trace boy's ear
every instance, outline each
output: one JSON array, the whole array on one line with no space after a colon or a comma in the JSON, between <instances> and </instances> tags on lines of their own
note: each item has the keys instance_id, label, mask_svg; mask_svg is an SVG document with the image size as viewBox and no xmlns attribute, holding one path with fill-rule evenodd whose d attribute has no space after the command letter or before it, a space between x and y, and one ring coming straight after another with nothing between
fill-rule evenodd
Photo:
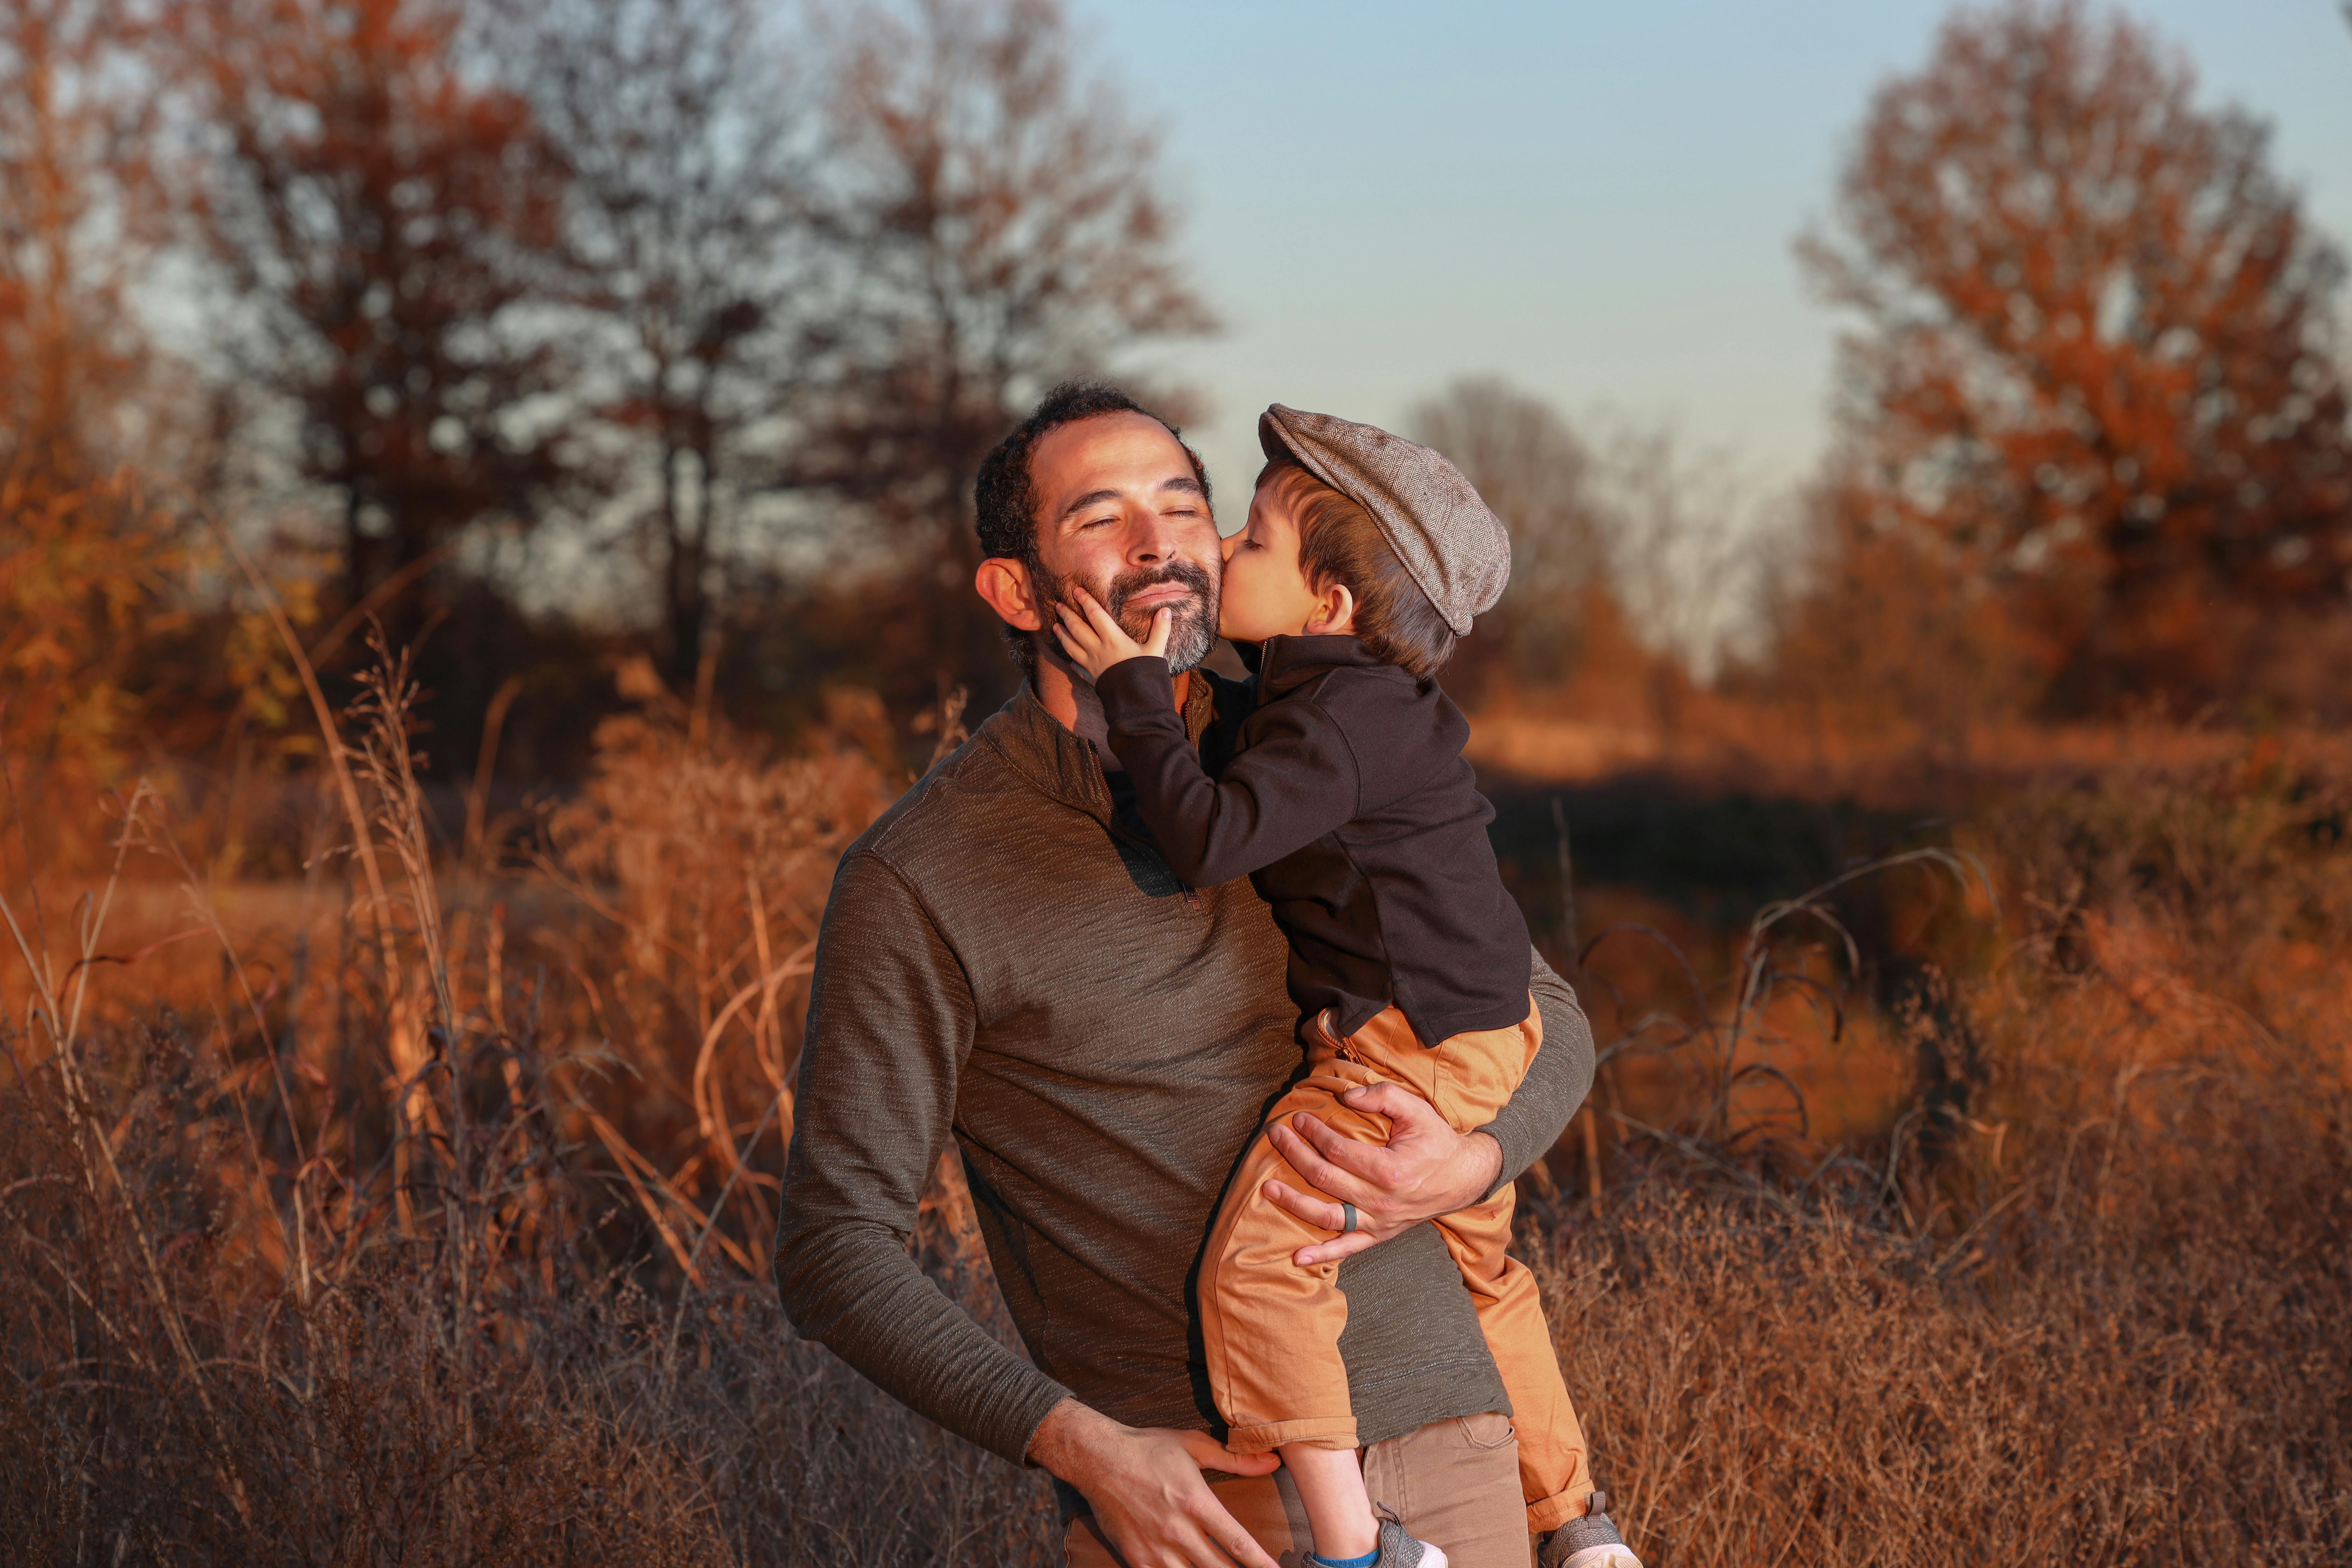
<instances>
[{"instance_id":1,"label":"boy's ear","mask_svg":"<svg viewBox=\"0 0 2352 1568\"><path fill-rule=\"evenodd\" d=\"M1032 632L1043 629L1045 624L1026 563L1010 558L992 557L982 562L975 575L975 590L1007 626Z\"/></svg>"},{"instance_id":2,"label":"boy's ear","mask_svg":"<svg viewBox=\"0 0 2352 1568\"><path fill-rule=\"evenodd\" d=\"M1343 584L1333 583L1320 590L1318 605L1305 629L1309 635L1336 635L1351 633L1354 606L1352 591Z\"/></svg>"}]
</instances>

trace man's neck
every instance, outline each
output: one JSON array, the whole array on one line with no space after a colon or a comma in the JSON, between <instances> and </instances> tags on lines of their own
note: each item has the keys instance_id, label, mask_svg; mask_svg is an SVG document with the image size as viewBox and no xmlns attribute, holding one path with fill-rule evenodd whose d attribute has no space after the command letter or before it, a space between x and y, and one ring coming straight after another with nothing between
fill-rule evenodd
<instances>
[{"instance_id":1,"label":"man's neck","mask_svg":"<svg viewBox=\"0 0 2352 1568\"><path fill-rule=\"evenodd\" d=\"M1059 652L1040 648L1034 680L1039 700L1055 718L1074 733L1097 742L1108 763L1112 762L1103 742L1103 725L1100 706L1091 688ZM1173 681L1174 707L1182 712L1189 689L1190 671L1176 674Z\"/></svg>"}]
</instances>

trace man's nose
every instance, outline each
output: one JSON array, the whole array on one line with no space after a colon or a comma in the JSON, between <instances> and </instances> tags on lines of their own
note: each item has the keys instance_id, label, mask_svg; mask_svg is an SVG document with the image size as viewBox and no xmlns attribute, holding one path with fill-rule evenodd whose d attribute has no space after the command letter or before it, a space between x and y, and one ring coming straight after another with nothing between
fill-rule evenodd
<instances>
[{"instance_id":1,"label":"man's nose","mask_svg":"<svg viewBox=\"0 0 2352 1568\"><path fill-rule=\"evenodd\" d=\"M1141 566L1163 563L1181 553L1179 532L1154 509L1136 520L1130 531L1128 558L1131 564Z\"/></svg>"}]
</instances>

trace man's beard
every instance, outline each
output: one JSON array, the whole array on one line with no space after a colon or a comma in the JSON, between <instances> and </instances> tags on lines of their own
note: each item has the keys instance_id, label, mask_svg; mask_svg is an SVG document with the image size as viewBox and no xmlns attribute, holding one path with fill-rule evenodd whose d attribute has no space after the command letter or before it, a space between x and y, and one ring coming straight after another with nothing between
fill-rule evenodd
<instances>
[{"instance_id":1,"label":"man's beard","mask_svg":"<svg viewBox=\"0 0 2352 1568\"><path fill-rule=\"evenodd\" d=\"M1155 616L1163 607L1172 614L1166 656L1172 673L1181 673L1202 664L1216 644L1219 579L1197 564L1178 559L1161 566L1140 568L1120 574L1107 584L1083 583L1129 636L1140 644L1149 638ZM1173 581L1191 588L1192 597L1164 605L1127 607L1128 599L1146 589ZM1068 588L1072 579L1044 574L1048 601L1078 606Z\"/></svg>"}]
</instances>

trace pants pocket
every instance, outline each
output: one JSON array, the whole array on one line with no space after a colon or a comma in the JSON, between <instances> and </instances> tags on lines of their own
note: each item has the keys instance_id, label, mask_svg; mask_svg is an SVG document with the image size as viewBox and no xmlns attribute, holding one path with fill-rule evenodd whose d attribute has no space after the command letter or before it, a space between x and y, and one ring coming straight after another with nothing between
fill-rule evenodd
<instances>
[{"instance_id":1,"label":"pants pocket","mask_svg":"<svg viewBox=\"0 0 2352 1568\"><path fill-rule=\"evenodd\" d=\"M1513 1440L1516 1433L1511 1418L1495 1411L1455 1418L1457 1426L1466 1446L1479 1451L1492 1451Z\"/></svg>"}]
</instances>

